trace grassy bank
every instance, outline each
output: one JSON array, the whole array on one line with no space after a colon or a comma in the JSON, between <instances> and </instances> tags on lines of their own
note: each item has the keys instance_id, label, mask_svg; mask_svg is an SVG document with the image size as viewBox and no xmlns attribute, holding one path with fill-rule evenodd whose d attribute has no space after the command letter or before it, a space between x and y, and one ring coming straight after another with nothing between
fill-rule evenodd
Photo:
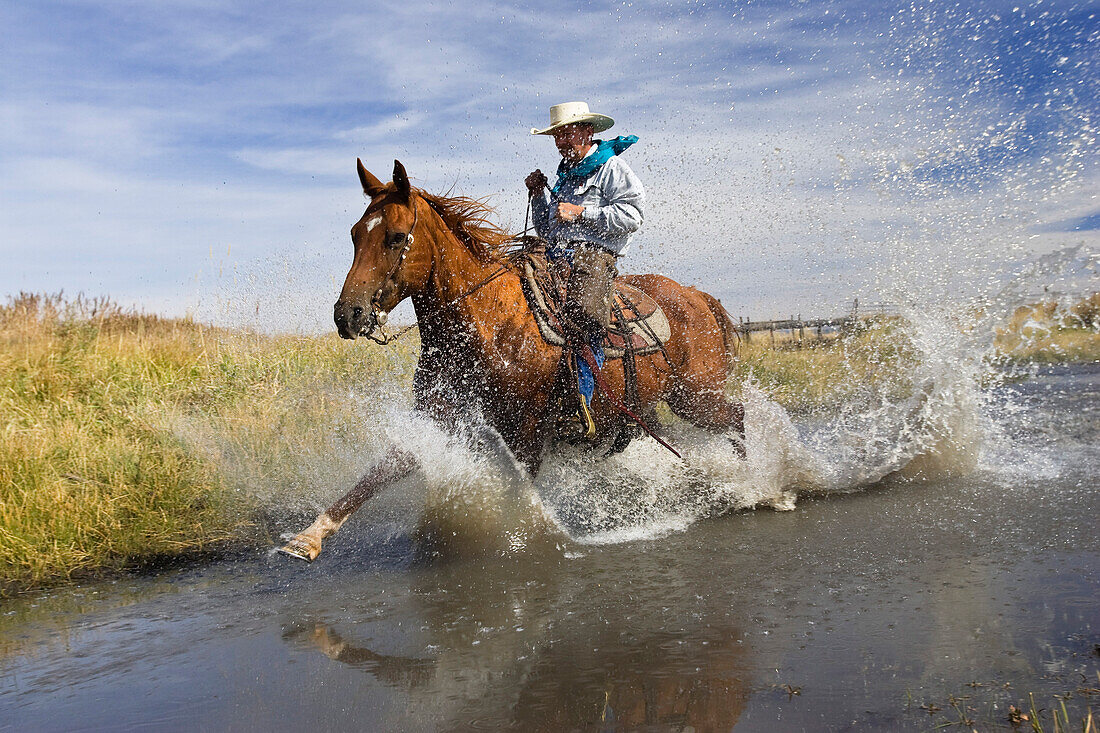
<instances>
[{"instance_id":1,"label":"grassy bank","mask_svg":"<svg viewBox=\"0 0 1100 733\"><path fill-rule=\"evenodd\" d=\"M757 337L740 345L739 360L733 372L733 384L741 384L751 377L769 397L790 411L800 413L810 412L859 399L860 394L900 394L910 388L907 378L917 357L908 339L898 332L897 324L889 320L869 321L860 331L817 341L807 341L802 349L793 340L779 336L773 345L771 339Z\"/></svg>"},{"instance_id":2,"label":"grassy bank","mask_svg":"<svg viewBox=\"0 0 1100 733\"><path fill-rule=\"evenodd\" d=\"M410 358L411 349L386 354L365 345L350 350L335 337L277 338L222 331L191 322L126 312L108 303L22 295L0 308L0 587L6 591L47 584L89 571L132 567L224 547L253 533L254 500L237 477L225 474L218 453L233 452L235 466L271 466L326 439L314 434L320 424L357 430L352 409L332 397L342 385L364 384L391 367L383 359ZM217 425L217 442L203 446L181 437L180 425L196 425Z\"/></svg>"},{"instance_id":3,"label":"grassy bank","mask_svg":"<svg viewBox=\"0 0 1100 733\"><path fill-rule=\"evenodd\" d=\"M87 572L134 567L247 542L269 541L254 522L257 512L286 502L292 496L317 498L318 489L343 485L355 476L317 472L337 454L358 451L372 440L363 402L354 398L386 378L406 398L418 346L414 334L386 348L360 340L351 345L332 335L316 337L270 337L124 311L109 303L25 295L0 306L0 592L49 584ZM734 382L751 376L769 396L791 411L807 412L906 392L916 353L896 322L883 319L859 331L801 350L759 339L744 345ZM1100 360L1100 337L1093 324L1041 305L1017 315L996 338L1008 359Z\"/></svg>"},{"instance_id":4,"label":"grassy bank","mask_svg":"<svg viewBox=\"0 0 1100 733\"><path fill-rule=\"evenodd\" d=\"M1019 362L1055 363L1100 361L1100 292L1067 305L1054 301L1046 301L1019 307L1005 324L997 329L995 342L999 352L1008 359Z\"/></svg>"},{"instance_id":5,"label":"grassy bank","mask_svg":"<svg viewBox=\"0 0 1100 733\"><path fill-rule=\"evenodd\" d=\"M800 347L793 334L754 335L751 341L742 341L739 362L733 375L735 384L751 376L770 397L791 411L804 412L859 400L862 395L901 397L911 388L912 368L920 357L902 324L888 316L864 321L859 329L848 333L827 335L823 341L809 336ZM1100 362L1100 293L1067 304L1050 301L1021 306L990 335L974 339L973 355L983 357L994 365L1010 368L1020 364L1042 364Z\"/></svg>"}]
</instances>

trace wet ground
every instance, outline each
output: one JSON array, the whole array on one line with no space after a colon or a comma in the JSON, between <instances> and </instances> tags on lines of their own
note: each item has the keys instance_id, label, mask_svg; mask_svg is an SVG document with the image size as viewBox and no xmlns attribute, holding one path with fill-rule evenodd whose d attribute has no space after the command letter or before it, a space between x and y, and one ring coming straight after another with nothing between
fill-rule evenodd
<instances>
[{"instance_id":1,"label":"wet ground","mask_svg":"<svg viewBox=\"0 0 1100 733\"><path fill-rule=\"evenodd\" d=\"M312 567L261 554L210 565L75 587L3 603L0 613L0 730L170 729L369 730L927 730L970 717L978 729L1009 728L1009 704L1050 708L1062 695L1072 720L1100 707L1100 555L1097 468L1100 464L1100 367L1049 368L1031 380L1000 388L1013 408L1000 417L1014 452L1033 449L1035 460L991 453L976 474L927 482L888 481L854 493L801 500L794 512L745 511L695 523L686 530L619 544L570 544L557 551L419 561L411 536L383 537L366 521L350 524Z\"/></svg>"}]
</instances>

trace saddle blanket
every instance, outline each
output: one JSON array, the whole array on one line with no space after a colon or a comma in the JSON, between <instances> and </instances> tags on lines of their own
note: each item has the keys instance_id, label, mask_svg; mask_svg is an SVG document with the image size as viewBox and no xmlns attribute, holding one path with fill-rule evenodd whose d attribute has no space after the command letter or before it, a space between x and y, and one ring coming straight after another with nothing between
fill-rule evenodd
<instances>
[{"instance_id":1,"label":"saddle blanket","mask_svg":"<svg viewBox=\"0 0 1100 733\"><path fill-rule=\"evenodd\" d=\"M606 359L621 358L629 342L635 354L641 356L661 351L671 332L668 319L655 300L641 290L625 283L617 281L613 284L615 292L611 323L603 345ZM530 309L546 342L556 346L566 346L566 339L559 316L565 296L568 275L549 264L542 254L528 253L523 257L523 289Z\"/></svg>"}]
</instances>

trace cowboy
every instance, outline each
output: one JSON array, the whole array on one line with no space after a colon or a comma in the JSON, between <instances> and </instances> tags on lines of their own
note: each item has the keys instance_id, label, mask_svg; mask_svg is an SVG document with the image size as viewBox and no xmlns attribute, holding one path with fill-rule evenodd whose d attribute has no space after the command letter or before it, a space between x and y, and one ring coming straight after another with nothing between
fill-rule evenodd
<instances>
[{"instance_id":1,"label":"cowboy","mask_svg":"<svg viewBox=\"0 0 1100 733\"><path fill-rule=\"evenodd\" d=\"M611 128L615 120L605 115L592 113L585 102L569 102L550 107L550 125L544 129L531 129L533 135L552 135L561 157L554 186L548 189L546 176L538 168L526 177L535 231L548 243L547 253L551 260L566 259L573 265L567 289L564 316L574 331L571 338L591 346L597 366L602 367L604 360L602 343L609 325L617 258L625 254L631 238L643 223L645 195L641 182L619 155L638 140L634 135L607 140L594 140L593 135ZM587 438L594 437L595 429L589 410L595 386L592 372L585 360L578 358L579 413Z\"/></svg>"}]
</instances>

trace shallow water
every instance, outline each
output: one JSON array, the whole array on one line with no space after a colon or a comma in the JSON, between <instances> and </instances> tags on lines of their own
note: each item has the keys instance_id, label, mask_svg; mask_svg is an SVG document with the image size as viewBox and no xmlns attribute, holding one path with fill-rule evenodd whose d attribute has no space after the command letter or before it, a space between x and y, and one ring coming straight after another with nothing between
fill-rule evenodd
<instances>
[{"instance_id":1,"label":"shallow water","mask_svg":"<svg viewBox=\"0 0 1100 733\"><path fill-rule=\"evenodd\" d=\"M997 406L997 433L971 473L928 480L887 479L853 492L802 499L793 512L743 511L673 526L647 515L632 536L550 533L553 540L518 552L450 552L425 560L411 531L383 532L369 511L345 528L311 567L262 553L206 566L86 585L6 602L0 615L0 730L167 729L333 729L710 730L925 730L960 717L948 697L982 729L1007 725L1007 705L1023 706L1030 691L1045 709L1066 693L1071 716L1097 701L1100 625L1100 544L1097 540L1100 366L1048 368L1031 380L997 388L987 396Z\"/></svg>"}]
</instances>

